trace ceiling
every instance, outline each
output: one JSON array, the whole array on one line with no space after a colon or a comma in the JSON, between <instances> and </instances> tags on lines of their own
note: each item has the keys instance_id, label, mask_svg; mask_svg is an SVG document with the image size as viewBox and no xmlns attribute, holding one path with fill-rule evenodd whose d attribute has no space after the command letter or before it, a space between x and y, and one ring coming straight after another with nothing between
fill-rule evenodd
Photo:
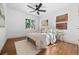
<instances>
[{"instance_id":1,"label":"ceiling","mask_svg":"<svg viewBox=\"0 0 79 59\"><path fill-rule=\"evenodd\" d=\"M28 11L33 11L31 8L27 7L27 5L36 6L34 5L39 3L7 3L7 5L6 3L7 7L16 9L29 14L38 16L36 12L31 13ZM59 9L64 7L65 6L69 5L69 3L43 3L43 6L39 9L45 9L47 11L45 13L41 12L40 15L42 15L50 13L55 11Z\"/></svg>"}]
</instances>

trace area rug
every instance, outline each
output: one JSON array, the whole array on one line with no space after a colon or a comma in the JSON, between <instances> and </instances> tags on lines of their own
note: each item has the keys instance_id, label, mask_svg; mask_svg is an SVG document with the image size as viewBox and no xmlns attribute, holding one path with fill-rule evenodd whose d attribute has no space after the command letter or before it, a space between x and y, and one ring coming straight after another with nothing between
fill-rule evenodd
<instances>
[{"instance_id":1,"label":"area rug","mask_svg":"<svg viewBox=\"0 0 79 59\"><path fill-rule=\"evenodd\" d=\"M23 40L15 42L15 44L17 55L35 55L41 51L37 49L35 49L35 46L30 42L26 39L27 40Z\"/></svg>"}]
</instances>

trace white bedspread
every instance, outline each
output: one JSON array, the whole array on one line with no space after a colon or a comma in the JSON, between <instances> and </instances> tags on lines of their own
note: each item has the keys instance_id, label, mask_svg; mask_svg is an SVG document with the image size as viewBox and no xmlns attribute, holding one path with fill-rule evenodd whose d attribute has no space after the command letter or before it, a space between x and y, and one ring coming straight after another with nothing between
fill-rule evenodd
<instances>
[{"instance_id":1,"label":"white bedspread","mask_svg":"<svg viewBox=\"0 0 79 59\"><path fill-rule=\"evenodd\" d=\"M53 34L51 33L28 33L26 36L30 37L31 39L32 37L32 41L33 39L36 43L36 48L38 49L45 48L51 43L57 42L56 41L56 40Z\"/></svg>"}]
</instances>

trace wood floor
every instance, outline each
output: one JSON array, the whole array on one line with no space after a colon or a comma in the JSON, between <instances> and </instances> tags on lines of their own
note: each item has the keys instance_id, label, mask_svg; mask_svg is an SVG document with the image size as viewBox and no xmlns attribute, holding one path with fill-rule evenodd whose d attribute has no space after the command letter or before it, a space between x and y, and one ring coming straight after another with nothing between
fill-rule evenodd
<instances>
[{"instance_id":1,"label":"wood floor","mask_svg":"<svg viewBox=\"0 0 79 59\"><path fill-rule=\"evenodd\" d=\"M8 39L5 44L0 54L2 55L3 54L8 53L8 55L16 55L16 51L15 44L13 44L17 41L20 41L26 39L26 37L22 37L18 38Z\"/></svg>"},{"instance_id":2,"label":"wood floor","mask_svg":"<svg viewBox=\"0 0 79 59\"><path fill-rule=\"evenodd\" d=\"M39 53L37 54L40 55L78 55L78 50L79 52L77 45L75 45L68 43L60 41L59 41L54 45L49 45L48 48L43 50Z\"/></svg>"},{"instance_id":3,"label":"wood floor","mask_svg":"<svg viewBox=\"0 0 79 59\"><path fill-rule=\"evenodd\" d=\"M77 55L79 52L79 47L78 49L77 45L72 44L60 41L58 41L54 44L56 45L49 45L47 49L44 49L40 51L37 55ZM1 53L0 54L2 55L6 53L9 55L16 55L16 49L14 43L17 41L23 40L27 37L22 37L22 38L8 39L3 48Z\"/></svg>"}]
</instances>

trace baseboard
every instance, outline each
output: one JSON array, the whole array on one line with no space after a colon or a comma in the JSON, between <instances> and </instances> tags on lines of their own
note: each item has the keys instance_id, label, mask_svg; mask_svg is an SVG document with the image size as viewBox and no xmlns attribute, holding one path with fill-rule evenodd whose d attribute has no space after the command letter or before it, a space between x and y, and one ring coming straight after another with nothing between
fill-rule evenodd
<instances>
[{"instance_id":1,"label":"baseboard","mask_svg":"<svg viewBox=\"0 0 79 59\"><path fill-rule=\"evenodd\" d=\"M18 37L6 38L9 39L17 39L22 38L26 38L26 36L18 36Z\"/></svg>"},{"instance_id":2,"label":"baseboard","mask_svg":"<svg viewBox=\"0 0 79 59\"><path fill-rule=\"evenodd\" d=\"M70 42L69 42L65 40L61 41L63 40L58 40L66 43L68 43L73 45L77 45L77 44Z\"/></svg>"}]
</instances>

